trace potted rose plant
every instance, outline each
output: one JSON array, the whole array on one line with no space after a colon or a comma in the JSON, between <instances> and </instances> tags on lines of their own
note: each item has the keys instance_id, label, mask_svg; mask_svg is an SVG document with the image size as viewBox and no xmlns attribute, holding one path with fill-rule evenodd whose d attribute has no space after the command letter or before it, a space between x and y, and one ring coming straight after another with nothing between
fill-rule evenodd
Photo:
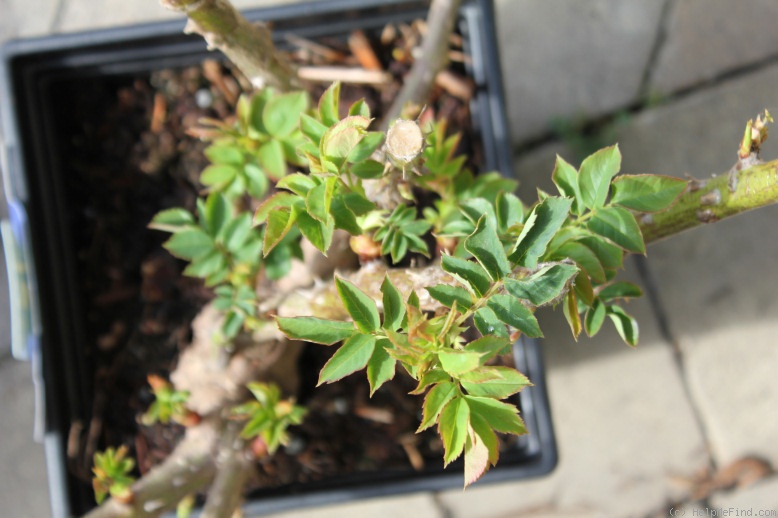
<instances>
[{"instance_id":1,"label":"potted rose plant","mask_svg":"<svg viewBox=\"0 0 778 518\"><path fill-rule=\"evenodd\" d=\"M40 107L33 100L19 105L31 115L22 126L40 129L51 123L72 137L67 145L46 140L10 147L12 160L28 164L28 176L15 177L16 243L22 261L34 255L37 269L23 270L28 282L35 273L45 301L80 294L66 311L41 304L43 371L51 374L58 362L68 362L76 376L46 379L49 398L63 388L85 398L50 411L53 448L94 449L93 488L102 505L92 515L155 515L178 505L182 511L208 488L204 514L228 517L243 499L243 488L254 476L283 478L284 458L292 457L310 473L323 470L304 425L316 410L313 385L336 385L365 377L363 400L336 399L319 409L327 422L346 412L391 428L401 419L369 401L402 382L418 401L413 429L436 431L438 453L446 465L463 456L465 486L482 476L501 456L517 458L513 475L537 474L553 467L555 457L536 344L526 341L543 335L532 312L545 305L561 306L574 334L595 334L608 319L630 346L638 341L637 325L620 302L640 294L639 288L615 278L626 253L645 253L645 242L774 200L775 189L743 190L745 177L769 174L770 167L756 163L767 120L748 123L738 163L729 176L701 185L654 175L619 175L619 148L604 148L574 167L560 158L552 174L559 192L521 201L512 194L515 183L487 170L509 164L502 112L489 100L500 97L499 75L474 62L459 69L474 71L476 136L495 131L503 140L485 137L479 146L451 135L436 116L445 110L441 103L423 109L436 76L446 61L459 2L434 1L424 39L393 105L377 108L348 96L340 81L319 89L274 48L266 27L247 25L225 2L166 1L167 6L187 11L192 30L223 51L241 71L232 78L218 64L202 68L210 89L188 76L156 76L156 94L134 78L120 91L115 113L131 112L148 99L155 153L145 154L130 175L114 175L107 199L134 190L136 197L117 201L113 213L143 210L156 238L171 254L143 258L140 296L147 304L140 310L122 306L135 295L121 271L112 270L97 284L108 291L79 291L74 284L94 263L65 243L82 229L62 217L75 202L45 188L51 180L76 196L107 173L82 166L94 148L81 146L81 134L103 135L101 125L73 131L73 114L64 105L72 94L56 74L72 61L91 73L108 71L113 80L156 66L151 28L133 35L140 49L129 52L106 32L78 60L51 49L22 66L30 49L17 49L9 61L11 96L20 96L26 85L53 95ZM210 104L216 115L185 128L205 142L206 163L195 172L194 188L144 205L150 184L169 182L160 172L173 160L167 90L188 90L195 104ZM146 434L130 439L115 431L112 445L89 416L108 407L98 385L127 383L128 373L173 340L173 350L187 343L180 357L155 359L170 366L164 377L152 372L131 403ZM121 318L103 323L100 333L89 332L81 314L85 292L117 311L140 311L138 332L125 329ZM471 22L490 13L488 2L469 2L463 8L462 32L469 50L486 48L487 63L497 55L490 34ZM410 484L382 474L358 489L339 489L324 481L313 484L308 503L346 495L375 495L391 479L393 491L409 490ZM87 239L117 228L125 245L105 252L124 259L137 244L123 225L91 212L74 219L87 228ZM313 37L329 36L327 24L308 29L282 10L262 13L278 32ZM379 2L364 9L363 29L376 29L413 18ZM420 472L436 438L422 446L412 436L395 432L396 444ZM200 49L175 40L170 52L185 63L201 59ZM430 488L451 482L451 474L432 479L411 475L416 487ZM90 368L98 371L97 384L67 383ZM344 17L336 5L316 6L315 17ZM40 153L52 146L72 152L71 163ZM86 171L80 181L44 175L80 168ZM165 460L149 458L166 441L178 442ZM377 445L359 457L364 466L385 455ZM169 274L174 256L183 261L185 280ZM101 149L128 146L122 135L103 142ZM260 505L265 510L289 505L291 496ZM16 320L28 323L37 338L38 320L21 314ZM484 160L479 164L456 153L460 146ZM80 342L93 338L98 352L85 353ZM31 218L32 234L21 223L25 207ZM321 54L328 50L306 40L304 46ZM154 327L180 318L186 326ZM309 276L292 268L301 259ZM44 257L53 257L55 264L39 267ZM294 366L315 364L313 373ZM116 314L95 312L93 320ZM235 88L243 77L246 94Z\"/></svg>"}]
</instances>

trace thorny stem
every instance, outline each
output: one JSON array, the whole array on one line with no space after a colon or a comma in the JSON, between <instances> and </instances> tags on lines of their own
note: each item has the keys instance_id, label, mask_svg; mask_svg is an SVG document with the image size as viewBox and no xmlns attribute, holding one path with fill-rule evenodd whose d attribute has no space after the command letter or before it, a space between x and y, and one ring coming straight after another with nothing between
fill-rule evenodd
<instances>
[{"instance_id":1,"label":"thorny stem","mask_svg":"<svg viewBox=\"0 0 778 518\"><path fill-rule=\"evenodd\" d=\"M252 24L247 20L226 0L160 0L161 4L168 9L185 13L190 19L185 29L186 33L197 33L203 36L210 48L218 48L247 77L255 88L271 86L285 92L299 85L296 73L287 60L280 55L273 44L270 30L263 24Z\"/></svg>"},{"instance_id":2,"label":"thorny stem","mask_svg":"<svg viewBox=\"0 0 778 518\"><path fill-rule=\"evenodd\" d=\"M741 169L736 165L730 173L703 180L690 180L686 189L675 203L668 209L659 213L638 215L638 221L646 243L654 242L700 225L715 222L740 213L778 203L778 160L765 163L758 163L748 168Z\"/></svg>"}]
</instances>

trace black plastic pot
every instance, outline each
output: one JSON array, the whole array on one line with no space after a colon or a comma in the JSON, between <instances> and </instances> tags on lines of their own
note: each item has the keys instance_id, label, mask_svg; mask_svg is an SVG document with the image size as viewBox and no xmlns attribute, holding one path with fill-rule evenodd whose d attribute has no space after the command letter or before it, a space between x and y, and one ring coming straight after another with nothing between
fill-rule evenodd
<instances>
[{"instance_id":1,"label":"black plastic pot","mask_svg":"<svg viewBox=\"0 0 778 518\"><path fill-rule=\"evenodd\" d=\"M37 404L41 414L36 433L45 444L53 515L57 517L83 513L94 505L91 489L68 473L65 460L66 441L73 422L89 423L94 388L82 346L86 335L84 310L79 301L72 232L66 223L72 202L63 194L62 177L67 174L65 158L56 154L54 91L65 82L94 82L131 74L146 74L151 70L195 64L208 55L201 38L182 35L183 22L171 22L11 42L4 46L0 83L2 98L3 168L8 214L3 224L3 239L8 258L13 316L13 354L19 359L31 360L41 396ZM509 176L512 168L491 0L470 0L462 7L460 27L473 61L469 67L478 90L472 108L475 129L481 135L487 171L497 169ZM274 34L280 43L288 32L308 38L348 34L353 28L378 29L392 21L403 21L426 16L426 2L394 0L330 0L247 12L249 18L273 21ZM511 480L542 475L554 468L557 457L544 380L544 371L538 342L517 343L515 350L518 368L529 376L535 386L521 393L520 406L530 434L522 439L480 483ZM267 512L299 506L311 506L358 498L461 486L461 469L451 468L445 472L368 475L266 492L249 501L248 512Z\"/></svg>"}]
</instances>

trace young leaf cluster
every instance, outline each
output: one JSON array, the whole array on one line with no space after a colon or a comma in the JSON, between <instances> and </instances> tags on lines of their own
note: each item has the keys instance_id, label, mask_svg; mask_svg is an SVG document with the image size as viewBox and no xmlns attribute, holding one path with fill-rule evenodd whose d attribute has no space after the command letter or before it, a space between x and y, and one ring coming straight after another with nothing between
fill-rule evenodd
<instances>
[{"instance_id":1,"label":"young leaf cluster","mask_svg":"<svg viewBox=\"0 0 778 518\"><path fill-rule=\"evenodd\" d=\"M141 418L143 424L148 426L158 422L166 424L172 421L184 425L188 425L198 420L195 414L187 408L187 403L190 393L187 391L176 390L170 383L155 375L149 375L148 380L150 385L155 399Z\"/></svg>"},{"instance_id":2,"label":"young leaf cluster","mask_svg":"<svg viewBox=\"0 0 778 518\"><path fill-rule=\"evenodd\" d=\"M226 338L233 338L246 320L255 316L254 294L253 285L262 264L258 260L262 250L261 233L252 227L250 212L237 213L234 206L223 193L213 192L204 200L197 200L197 218L187 210L180 208L168 209L156 214L149 227L173 233L163 245L172 255L190 262L184 271L185 275L204 279L206 286L216 287L219 308L227 311L227 317L222 331ZM287 258L282 266L289 264ZM269 260L265 266L273 265Z\"/></svg>"},{"instance_id":3,"label":"young leaf cluster","mask_svg":"<svg viewBox=\"0 0 778 518\"><path fill-rule=\"evenodd\" d=\"M297 173L285 177L275 185L280 190L265 201L254 214L254 225L264 225L264 255L269 254L295 228L323 253L327 253L335 229L342 229L357 236L363 231L357 219L376 207L366 196L361 183L363 179L374 178L383 175L384 165L371 158L383 141L383 133L367 131L371 121L369 107L362 101L355 102L349 109L347 117L340 119L340 83L335 83L322 96L314 113L303 113L299 119L299 127L304 139L297 151L308 162L309 174Z\"/></svg>"},{"instance_id":4,"label":"young leaf cluster","mask_svg":"<svg viewBox=\"0 0 778 518\"><path fill-rule=\"evenodd\" d=\"M241 95L237 105L237 121L233 125L223 121L205 120L213 129L211 133L212 143L204 152L212 164L201 173L200 180L210 191L223 193L228 199L233 200L247 193L255 199L262 199L269 190L270 180L277 181L287 174L287 164L303 166L306 162L296 151L304 142L298 123L299 116L308 110L310 101L307 93L300 91L285 93L276 93L272 88L265 88L253 96Z\"/></svg>"},{"instance_id":5,"label":"young leaf cluster","mask_svg":"<svg viewBox=\"0 0 778 518\"><path fill-rule=\"evenodd\" d=\"M241 437L245 439L261 438L269 454L273 454L282 445L289 444L288 426L300 424L306 412L305 408L295 405L292 399L282 399L280 388L275 384L252 382L247 387L255 399L234 408L232 413L235 418L248 420L241 433Z\"/></svg>"},{"instance_id":6,"label":"young leaf cluster","mask_svg":"<svg viewBox=\"0 0 778 518\"><path fill-rule=\"evenodd\" d=\"M135 465L133 459L127 457L128 451L125 445L118 448L109 447L103 452L96 452L94 456L93 475L93 488L97 504L101 504L105 499L109 495L123 502L129 502L132 498L131 486L136 480L130 475Z\"/></svg>"},{"instance_id":7,"label":"young leaf cluster","mask_svg":"<svg viewBox=\"0 0 778 518\"><path fill-rule=\"evenodd\" d=\"M381 243L381 254L391 256L392 262L397 263L402 260L408 251L417 252L429 258L428 246L422 238L430 229L431 224L426 221L417 219L417 212L415 207L407 206L402 204L397 206L388 218L375 224L377 228L372 238ZM362 227L368 230L373 227L369 224Z\"/></svg>"}]
</instances>

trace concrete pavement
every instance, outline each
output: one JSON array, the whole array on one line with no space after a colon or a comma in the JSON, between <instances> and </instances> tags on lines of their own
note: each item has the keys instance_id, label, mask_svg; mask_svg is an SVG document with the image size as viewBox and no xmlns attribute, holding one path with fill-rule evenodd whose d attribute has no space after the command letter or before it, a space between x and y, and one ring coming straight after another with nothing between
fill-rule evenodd
<instances>
[{"instance_id":1,"label":"concrete pavement","mask_svg":"<svg viewBox=\"0 0 778 518\"><path fill-rule=\"evenodd\" d=\"M278 514L287 518L394 516L408 511L430 517L597 516L668 516L670 507L696 517L716 509L753 509L753 515L778 516L778 479L773 474L747 488L721 489L725 468L748 456L778 467L778 389L774 375L778 362L778 272L774 267L778 251L777 206L678 236L650 247L646 265L629 264L625 277L653 285L655 297L634 301L626 308L640 319L642 341L635 351L623 345L611 329L575 344L560 316L544 312L549 390L560 451L560 464L552 475L535 480L384 499ZM524 199L532 199L536 186L552 191L550 176L556 152L575 164L579 148L619 141L624 158L623 171L704 177L726 172L732 164L745 121L765 108L778 113L778 8L771 0L592 0L581 4L554 0L495 0L516 167ZM8 360L6 310L0 310L0 505L3 516L36 517L48 516L42 448L31 441L31 384L26 375L30 367ZM86 0L1 0L0 39L167 18L171 17L152 0L90 2ZM598 121L600 132L558 138L552 129L582 125ZM767 140L765 158L778 158L778 141ZM242 7L277 4L273 1L246 0L235 3ZM0 284L0 303L6 300L4 284Z\"/></svg>"}]
</instances>

